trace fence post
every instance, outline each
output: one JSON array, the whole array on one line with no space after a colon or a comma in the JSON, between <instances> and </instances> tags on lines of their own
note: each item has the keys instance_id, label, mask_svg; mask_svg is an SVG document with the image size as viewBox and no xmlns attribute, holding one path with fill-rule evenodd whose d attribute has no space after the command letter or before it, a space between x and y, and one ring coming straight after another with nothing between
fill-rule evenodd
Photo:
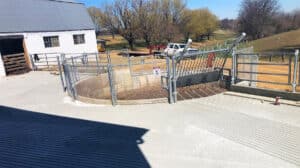
<instances>
[{"instance_id":1,"label":"fence post","mask_svg":"<svg viewBox=\"0 0 300 168\"><path fill-rule=\"evenodd\" d=\"M168 57L166 57L167 74L167 83L168 91L169 103L171 104L175 103L174 102L172 94L172 89L173 91L172 86L172 82L171 78L172 78L170 66L170 58Z\"/></svg>"},{"instance_id":2,"label":"fence post","mask_svg":"<svg viewBox=\"0 0 300 168\"><path fill-rule=\"evenodd\" d=\"M100 74L99 68L100 70L99 65L99 57L98 59L99 54L97 53L95 53L96 62L97 70L96 74L98 75L99 74Z\"/></svg>"},{"instance_id":3,"label":"fence post","mask_svg":"<svg viewBox=\"0 0 300 168\"><path fill-rule=\"evenodd\" d=\"M29 53L31 64L32 67L31 67L33 71L36 71L37 68L36 67L32 56L34 55L30 54Z\"/></svg>"},{"instance_id":4,"label":"fence post","mask_svg":"<svg viewBox=\"0 0 300 168\"><path fill-rule=\"evenodd\" d=\"M117 98L116 93L113 73L113 69L110 56L109 52L107 52L108 66L107 64L108 68L108 74L110 89L111 95L112 105L115 106L117 105Z\"/></svg>"},{"instance_id":5,"label":"fence post","mask_svg":"<svg viewBox=\"0 0 300 168\"><path fill-rule=\"evenodd\" d=\"M235 49L233 49L232 56L232 69L231 74L232 72L231 76L232 74L231 78L233 78L231 80L231 84L235 84L235 79L236 81L235 77L236 73L236 53Z\"/></svg>"},{"instance_id":6,"label":"fence post","mask_svg":"<svg viewBox=\"0 0 300 168\"><path fill-rule=\"evenodd\" d=\"M297 83L297 74L298 62L299 54L299 50L296 50L295 53L294 67L293 78L293 85L292 83L293 89L293 93L297 92L296 91Z\"/></svg>"},{"instance_id":7,"label":"fence post","mask_svg":"<svg viewBox=\"0 0 300 168\"><path fill-rule=\"evenodd\" d=\"M72 55L71 57L72 67L71 65L73 74L72 73L73 78L77 81L76 82L80 80L77 70L77 68L74 61L74 57ZM77 61L76 62L77 64Z\"/></svg>"},{"instance_id":8,"label":"fence post","mask_svg":"<svg viewBox=\"0 0 300 168\"><path fill-rule=\"evenodd\" d=\"M128 64L131 77L132 75L132 64L129 52L128 51L127 49L126 51L126 55L128 59Z\"/></svg>"},{"instance_id":9,"label":"fence post","mask_svg":"<svg viewBox=\"0 0 300 168\"><path fill-rule=\"evenodd\" d=\"M298 72L298 75L299 75L298 77L298 84L300 86L300 63L299 63L300 62L300 59L298 58L298 70L299 70ZM299 56L298 56L299 57Z\"/></svg>"},{"instance_id":10,"label":"fence post","mask_svg":"<svg viewBox=\"0 0 300 168\"><path fill-rule=\"evenodd\" d=\"M288 65L289 63L288 72L288 83L291 84L292 84L291 79L291 73L292 61L292 57L293 56L289 55L289 61Z\"/></svg>"},{"instance_id":11,"label":"fence post","mask_svg":"<svg viewBox=\"0 0 300 168\"><path fill-rule=\"evenodd\" d=\"M47 53L46 55L45 53L45 57L48 70L50 70L48 59Z\"/></svg>"},{"instance_id":12,"label":"fence post","mask_svg":"<svg viewBox=\"0 0 300 168\"><path fill-rule=\"evenodd\" d=\"M66 90L63 77L62 69L61 65L62 67L61 63L60 58L58 55L57 57L58 69L59 71L61 82L63 89L63 91L67 91ZM62 56L61 57L62 59Z\"/></svg>"},{"instance_id":13,"label":"fence post","mask_svg":"<svg viewBox=\"0 0 300 168\"><path fill-rule=\"evenodd\" d=\"M256 66L252 63L254 63L253 59L255 58L251 56L250 57L250 64L251 62L250 69L250 73L251 71L250 76L249 88L250 87L252 86L253 76L254 76L253 71L254 73L253 68L254 70L253 66Z\"/></svg>"},{"instance_id":14,"label":"fence post","mask_svg":"<svg viewBox=\"0 0 300 168\"><path fill-rule=\"evenodd\" d=\"M177 80L176 68L176 64L175 55L173 55L172 58L172 69L173 67L172 72L172 91L173 99L173 103L176 103L177 101L177 88L176 84Z\"/></svg>"},{"instance_id":15,"label":"fence post","mask_svg":"<svg viewBox=\"0 0 300 168\"><path fill-rule=\"evenodd\" d=\"M70 65L65 64L63 69L64 69L66 81L68 93L71 94L71 95L74 101L75 99L76 101L76 93L75 89L73 85L72 79L70 78L72 78L70 74L71 73L70 70Z\"/></svg>"}]
</instances>

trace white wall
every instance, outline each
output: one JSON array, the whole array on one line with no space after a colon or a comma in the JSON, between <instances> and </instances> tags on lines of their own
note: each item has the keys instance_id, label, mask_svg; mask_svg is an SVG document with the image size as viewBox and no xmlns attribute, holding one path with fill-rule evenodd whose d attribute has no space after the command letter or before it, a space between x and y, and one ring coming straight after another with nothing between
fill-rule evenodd
<instances>
[{"instance_id":1,"label":"white wall","mask_svg":"<svg viewBox=\"0 0 300 168\"><path fill-rule=\"evenodd\" d=\"M0 77L6 76L5 67L4 66L4 62L3 64L1 53L0 54Z\"/></svg>"},{"instance_id":2,"label":"white wall","mask_svg":"<svg viewBox=\"0 0 300 168\"><path fill-rule=\"evenodd\" d=\"M97 46L96 35L94 30L83 30L79 31L72 31L50 32L46 32L24 33L18 33L4 34L0 34L0 36L19 35L23 35L24 37L26 47L28 54L38 54L41 60L45 60L45 55L42 55L42 53L57 53L61 54L62 53L66 54L66 57L76 56L76 55L84 53L97 53ZM46 36L58 36L59 38L59 47L56 47L46 48L44 44L44 39L42 38ZM73 35L77 35L75 34L84 34L85 38L85 43L83 44L74 44ZM47 54L48 58L49 64L57 64L56 61L56 56L58 56L58 54ZM34 63L37 65L42 65L46 64L46 63L42 61ZM3 66L2 61L0 63L0 76L3 74L1 70L1 66ZM5 74L5 69L4 72Z\"/></svg>"},{"instance_id":3,"label":"white wall","mask_svg":"<svg viewBox=\"0 0 300 168\"><path fill-rule=\"evenodd\" d=\"M83 31L74 31L54 32L32 33L24 33L25 45L26 43L27 50L29 54L44 53L93 53L97 52L97 47L95 31L93 30L85 30ZM46 36L59 36L59 40L60 46L58 47L49 48L45 48L43 38ZM73 39L73 35L75 34L84 34L85 36L85 44L79 44L75 45Z\"/></svg>"}]
</instances>

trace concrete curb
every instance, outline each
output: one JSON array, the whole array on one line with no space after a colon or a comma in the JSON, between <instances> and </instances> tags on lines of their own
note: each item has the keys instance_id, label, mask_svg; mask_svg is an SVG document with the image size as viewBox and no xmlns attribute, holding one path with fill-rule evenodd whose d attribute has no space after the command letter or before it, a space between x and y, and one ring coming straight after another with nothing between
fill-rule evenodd
<instances>
[{"instance_id":1,"label":"concrete curb","mask_svg":"<svg viewBox=\"0 0 300 168\"><path fill-rule=\"evenodd\" d=\"M257 100L261 101L274 102L275 102L275 98L266 97L262 96L258 96L249 94L233 92L225 92L224 95L235 96L245 98ZM283 104L293 106L300 107L300 101L294 101L282 99L281 98L280 103Z\"/></svg>"},{"instance_id":2,"label":"concrete curb","mask_svg":"<svg viewBox=\"0 0 300 168\"><path fill-rule=\"evenodd\" d=\"M153 104L168 103L168 99L166 98L160 98L156 99L149 99L131 100L118 100L117 103L119 105L138 105L149 104ZM86 97L80 96L77 97L77 101L79 101L85 103L91 104L104 105L112 105L112 101L108 99L94 99Z\"/></svg>"}]
</instances>

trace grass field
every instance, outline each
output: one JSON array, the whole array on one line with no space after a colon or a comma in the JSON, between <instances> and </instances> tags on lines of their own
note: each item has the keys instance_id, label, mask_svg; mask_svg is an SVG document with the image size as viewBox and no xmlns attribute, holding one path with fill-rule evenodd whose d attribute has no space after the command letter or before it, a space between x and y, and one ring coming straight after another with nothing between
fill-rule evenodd
<instances>
[{"instance_id":1,"label":"grass field","mask_svg":"<svg viewBox=\"0 0 300 168\"><path fill-rule=\"evenodd\" d=\"M253 41L248 44L253 46L255 51L259 52L266 51L270 51L286 49L300 48L300 29L292 31L284 33L283 33L268 37Z\"/></svg>"}]
</instances>

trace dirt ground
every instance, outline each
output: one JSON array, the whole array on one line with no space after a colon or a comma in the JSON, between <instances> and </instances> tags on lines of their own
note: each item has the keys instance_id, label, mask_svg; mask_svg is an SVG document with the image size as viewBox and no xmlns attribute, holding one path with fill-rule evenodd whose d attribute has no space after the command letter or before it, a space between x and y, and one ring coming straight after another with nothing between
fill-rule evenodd
<instances>
[{"instance_id":1,"label":"dirt ground","mask_svg":"<svg viewBox=\"0 0 300 168\"><path fill-rule=\"evenodd\" d=\"M167 98L168 94L167 90L161 87L160 81L150 76L141 76L136 78L130 77L126 77L126 79L121 79L117 80L115 86L117 94L117 100L131 100L152 99ZM97 77L91 78L81 82L77 86L77 93L79 96L86 97L94 99L111 99L110 91L110 87L108 83L107 74L102 75ZM185 100L189 99L205 97L210 96L227 91L219 86L218 82L216 83L200 84L196 85L178 88L177 93L178 91L178 100ZM123 72L119 71L119 76L123 76L127 73L124 69Z\"/></svg>"}]
</instances>

